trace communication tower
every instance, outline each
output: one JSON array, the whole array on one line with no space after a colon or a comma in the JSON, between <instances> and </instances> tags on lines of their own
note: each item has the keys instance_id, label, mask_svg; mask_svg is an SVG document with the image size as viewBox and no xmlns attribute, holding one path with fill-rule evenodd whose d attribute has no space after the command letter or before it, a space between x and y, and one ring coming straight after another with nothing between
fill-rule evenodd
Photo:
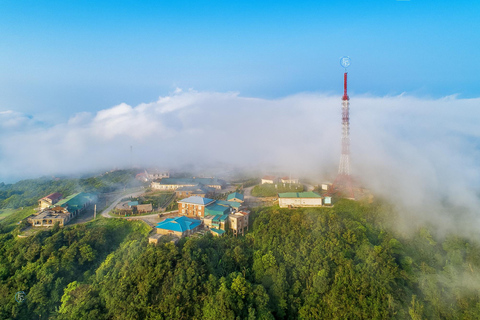
<instances>
[{"instance_id":1,"label":"communication tower","mask_svg":"<svg viewBox=\"0 0 480 320\"><path fill-rule=\"evenodd\" d=\"M341 58L340 63L344 70L344 93L342 99L342 136L341 140L342 148L338 172L338 174L333 184L332 188L334 192L340 193L346 197L351 199L355 199L355 197L352 179L350 173L350 158L349 115L349 98L347 92L347 67L350 66L350 58L345 56Z\"/></svg>"}]
</instances>

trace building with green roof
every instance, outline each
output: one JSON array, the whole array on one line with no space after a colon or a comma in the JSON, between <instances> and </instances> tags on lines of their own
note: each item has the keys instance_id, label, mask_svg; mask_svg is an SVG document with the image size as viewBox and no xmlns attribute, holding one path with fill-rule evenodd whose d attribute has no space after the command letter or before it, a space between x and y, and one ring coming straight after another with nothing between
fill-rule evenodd
<instances>
[{"instance_id":1,"label":"building with green roof","mask_svg":"<svg viewBox=\"0 0 480 320\"><path fill-rule=\"evenodd\" d=\"M223 236L221 235L225 234L225 232L227 231L214 228L211 228L210 231L214 236Z\"/></svg>"},{"instance_id":2,"label":"building with green roof","mask_svg":"<svg viewBox=\"0 0 480 320\"><path fill-rule=\"evenodd\" d=\"M205 207L205 216L210 215L214 216L219 215L221 216L222 215L230 213L231 210L230 207L223 205L221 205L215 202L215 203L209 205Z\"/></svg>"},{"instance_id":3,"label":"building with green roof","mask_svg":"<svg viewBox=\"0 0 480 320\"><path fill-rule=\"evenodd\" d=\"M216 204L227 207L230 207L238 211L242 205L242 203L233 201L218 200L217 199Z\"/></svg>"},{"instance_id":4,"label":"building with green roof","mask_svg":"<svg viewBox=\"0 0 480 320\"><path fill-rule=\"evenodd\" d=\"M56 203L56 206L62 207L67 209L73 216L75 216L85 211L86 208L95 201L96 197L94 194L80 192L69 196L63 199Z\"/></svg>"}]
</instances>

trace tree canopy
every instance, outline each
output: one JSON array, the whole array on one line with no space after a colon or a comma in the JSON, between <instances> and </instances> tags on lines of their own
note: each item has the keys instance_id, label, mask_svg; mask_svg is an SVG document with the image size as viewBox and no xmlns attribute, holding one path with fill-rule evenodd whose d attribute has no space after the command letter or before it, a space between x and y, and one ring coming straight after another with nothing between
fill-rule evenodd
<instances>
[{"instance_id":1,"label":"tree canopy","mask_svg":"<svg viewBox=\"0 0 480 320\"><path fill-rule=\"evenodd\" d=\"M101 219L92 223L41 232L31 238L24 239L14 238L12 232L2 232L0 242L0 319L143 319L446 319L479 319L480 311L480 245L459 235L440 236L427 227L419 228L409 238L385 227L393 212L390 206L379 202L371 204L340 200L333 208L281 209L277 206L253 210L251 231L243 237L226 236L218 238L210 235L186 238L175 244L168 242L155 246L147 244L147 229L136 222ZM13 296L22 289L28 297L23 304L15 303Z\"/></svg>"}]
</instances>

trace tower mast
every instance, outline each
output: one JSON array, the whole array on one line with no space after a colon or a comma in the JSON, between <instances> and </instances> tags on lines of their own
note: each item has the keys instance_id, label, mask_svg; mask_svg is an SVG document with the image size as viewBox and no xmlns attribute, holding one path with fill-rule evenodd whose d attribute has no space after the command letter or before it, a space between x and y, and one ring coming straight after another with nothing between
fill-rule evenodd
<instances>
[{"instance_id":1,"label":"tower mast","mask_svg":"<svg viewBox=\"0 0 480 320\"><path fill-rule=\"evenodd\" d=\"M350 139L349 135L350 131L349 124L349 98L347 92L347 73L346 69L350 64L350 57L341 57L340 63L345 70L344 75L344 93L342 99L342 140L341 138L342 148L338 172L338 174L333 185L334 192L339 192L343 194L347 197L353 199L355 198L352 180L350 174Z\"/></svg>"}]
</instances>

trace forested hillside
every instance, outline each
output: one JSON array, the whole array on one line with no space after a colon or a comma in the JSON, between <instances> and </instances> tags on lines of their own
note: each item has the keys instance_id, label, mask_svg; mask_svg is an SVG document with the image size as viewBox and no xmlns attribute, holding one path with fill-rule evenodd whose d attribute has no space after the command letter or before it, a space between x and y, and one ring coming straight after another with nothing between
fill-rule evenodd
<instances>
[{"instance_id":1,"label":"forested hillside","mask_svg":"<svg viewBox=\"0 0 480 320\"><path fill-rule=\"evenodd\" d=\"M454 234L439 238L428 228L417 229L413 237L404 237L383 227L395 213L384 203L364 204L341 199L334 208L298 209L261 208L253 213L253 225L246 236L215 238L210 235L182 240L177 245L166 243L156 247L147 244L145 229L125 221L99 221L83 226L76 226L39 233L32 239L18 239L3 233L0 244L0 319L98 319L411 319L480 319L480 245ZM28 297L22 305L14 302L14 293L24 290Z\"/></svg>"}]
</instances>

